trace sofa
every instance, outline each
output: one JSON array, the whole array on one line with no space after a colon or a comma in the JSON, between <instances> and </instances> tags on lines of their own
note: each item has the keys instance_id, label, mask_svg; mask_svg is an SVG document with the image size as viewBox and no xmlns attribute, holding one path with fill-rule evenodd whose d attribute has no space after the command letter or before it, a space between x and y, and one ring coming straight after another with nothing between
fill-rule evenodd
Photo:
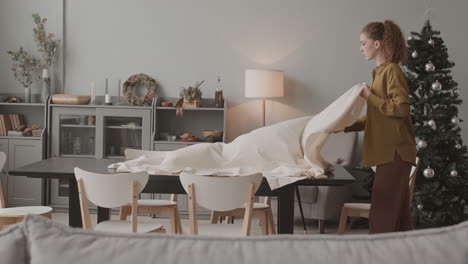
<instances>
[{"instance_id":1,"label":"sofa","mask_svg":"<svg viewBox=\"0 0 468 264\"><path fill-rule=\"evenodd\" d=\"M464 264L468 263L468 221L457 225L440 228L374 235L286 235L234 238L156 234L147 234L143 235L108 233L72 228L52 221L40 216L27 216L23 222L7 228L0 232L0 263L5 264L15 263L46 264L64 263L68 264L79 263L111 263L115 264L140 263L182 263L199 264L222 263L250 263L261 264L290 263L301 264L362 263L397 264L439 263Z\"/></svg>"}]
</instances>

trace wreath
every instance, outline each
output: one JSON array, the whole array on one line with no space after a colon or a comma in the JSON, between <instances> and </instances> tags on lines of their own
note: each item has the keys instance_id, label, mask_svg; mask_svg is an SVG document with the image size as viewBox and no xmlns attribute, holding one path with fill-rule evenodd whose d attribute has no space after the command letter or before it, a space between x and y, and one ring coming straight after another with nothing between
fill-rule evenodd
<instances>
[{"instance_id":1,"label":"wreath","mask_svg":"<svg viewBox=\"0 0 468 264\"><path fill-rule=\"evenodd\" d=\"M154 97L156 96L159 85L154 79L147 75L139 73L141 74L135 74L130 76L128 80L124 82L123 89L123 93L125 98L129 104L134 105L149 105ZM146 95L142 97L134 95L134 90L138 85L142 85L146 87L148 91Z\"/></svg>"}]
</instances>

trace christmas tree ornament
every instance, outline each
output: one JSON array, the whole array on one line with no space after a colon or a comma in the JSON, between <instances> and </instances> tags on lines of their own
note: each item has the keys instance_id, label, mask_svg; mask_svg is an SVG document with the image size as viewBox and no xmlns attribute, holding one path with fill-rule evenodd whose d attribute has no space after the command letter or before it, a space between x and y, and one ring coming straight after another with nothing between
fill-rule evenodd
<instances>
[{"instance_id":1,"label":"christmas tree ornament","mask_svg":"<svg viewBox=\"0 0 468 264\"><path fill-rule=\"evenodd\" d=\"M458 126L460 123L459 119L457 117L453 117L451 120L451 123L454 125Z\"/></svg>"},{"instance_id":2,"label":"christmas tree ornament","mask_svg":"<svg viewBox=\"0 0 468 264\"><path fill-rule=\"evenodd\" d=\"M419 55L417 51L413 51L411 56L414 58L417 58Z\"/></svg>"},{"instance_id":3,"label":"christmas tree ornament","mask_svg":"<svg viewBox=\"0 0 468 264\"><path fill-rule=\"evenodd\" d=\"M417 207L417 209L421 210L422 208L423 210L423 205L422 204L418 204Z\"/></svg>"},{"instance_id":4,"label":"christmas tree ornament","mask_svg":"<svg viewBox=\"0 0 468 264\"><path fill-rule=\"evenodd\" d=\"M442 87L442 85L437 79L436 82L432 83L432 87L431 85L432 90L437 92L441 91Z\"/></svg>"},{"instance_id":5,"label":"christmas tree ornament","mask_svg":"<svg viewBox=\"0 0 468 264\"><path fill-rule=\"evenodd\" d=\"M430 40L429 38L428 44L432 45L433 47L435 45L435 41L431 38Z\"/></svg>"},{"instance_id":6,"label":"christmas tree ornament","mask_svg":"<svg viewBox=\"0 0 468 264\"><path fill-rule=\"evenodd\" d=\"M456 170L452 170L450 173L450 176L455 177L459 176L458 175L458 172Z\"/></svg>"},{"instance_id":7,"label":"christmas tree ornament","mask_svg":"<svg viewBox=\"0 0 468 264\"><path fill-rule=\"evenodd\" d=\"M457 88L453 90L453 93L455 96L459 96L460 94L460 90Z\"/></svg>"},{"instance_id":8,"label":"christmas tree ornament","mask_svg":"<svg viewBox=\"0 0 468 264\"><path fill-rule=\"evenodd\" d=\"M413 40L414 38L411 34L408 38L409 41Z\"/></svg>"},{"instance_id":9,"label":"christmas tree ornament","mask_svg":"<svg viewBox=\"0 0 468 264\"><path fill-rule=\"evenodd\" d=\"M457 143L455 146L456 149L461 149L462 148L461 144Z\"/></svg>"},{"instance_id":10,"label":"christmas tree ornament","mask_svg":"<svg viewBox=\"0 0 468 264\"><path fill-rule=\"evenodd\" d=\"M417 144L419 148L419 149L423 149L427 147L427 142L425 140L421 139L420 139Z\"/></svg>"},{"instance_id":11,"label":"christmas tree ornament","mask_svg":"<svg viewBox=\"0 0 468 264\"><path fill-rule=\"evenodd\" d=\"M428 72L434 72L435 70L435 65L431 62L427 63L425 66L425 70Z\"/></svg>"},{"instance_id":12,"label":"christmas tree ornament","mask_svg":"<svg viewBox=\"0 0 468 264\"><path fill-rule=\"evenodd\" d=\"M434 177L435 175L435 173L433 169L429 167L425 168L427 169L424 169L423 173L424 177L429 178L427 179Z\"/></svg>"},{"instance_id":13,"label":"christmas tree ornament","mask_svg":"<svg viewBox=\"0 0 468 264\"><path fill-rule=\"evenodd\" d=\"M433 120L429 120L427 124L431 127L434 128L436 127L436 122Z\"/></svg>"}]
</instances>

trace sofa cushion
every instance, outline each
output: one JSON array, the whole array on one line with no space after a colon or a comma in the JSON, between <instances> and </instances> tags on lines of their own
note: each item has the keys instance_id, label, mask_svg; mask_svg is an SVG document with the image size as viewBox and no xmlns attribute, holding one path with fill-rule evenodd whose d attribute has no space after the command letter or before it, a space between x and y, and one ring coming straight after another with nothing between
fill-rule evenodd
<instances>
[{"instance_id":1,"label":"sofa cushion","mask_svg":"<svg viewBox=\"0 0 468 264\"><path fill-rule=\"evenodd\" d=\"M254 263L258 264L291 263L323 264L338 263L396 263L400 264L439 263L464 264L468 263L468 222L449 227L406 232L375 235L308 235L282 235L265 237L231 238L153 234L142 235L106 233L70 228L41 217L31 216L25 219L25 229L30 242L31 264L40 263L114 263L192 263L196 264L223 263Z\"/></svg>"},{"instance_id":2,"label":"sofa cushion","mask_svg":"<svg viewBox=\"0 0 468 264\"><path fill-rule=\"evenodd\" d=\"M0 232L0 263L8 264L25 263L29 263L29 257L27 253L27 240L23 228L23 224L17 224L6 228Z\"/></svg>"}]
</instances>

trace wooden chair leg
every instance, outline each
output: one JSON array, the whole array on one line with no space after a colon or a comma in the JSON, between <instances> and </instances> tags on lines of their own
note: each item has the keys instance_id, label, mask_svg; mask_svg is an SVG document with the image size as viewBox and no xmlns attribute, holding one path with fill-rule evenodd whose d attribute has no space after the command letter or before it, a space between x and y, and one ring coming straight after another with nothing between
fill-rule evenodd
<instances>
[{"instance_id":1,"label":"wooden chair leg","mask_svg":"<svg viewBox=\"0 0 468 264\"><path fill-rule=\"evenodd\" d=\"M325 232L325 220L319 220L319 232L320 234L324 234Z\"/></svg>"},{"instance_id":2,"label":"wooden chair leg","mask_svg":"<svg viewBox=\"0 0 468 264\"><path fill-rule=\"evenodd\" d=\"M344 231L345 233L347 223L348 215L347 209L344 206L341 211L340 221L338 229L338 234L344 234Z\"/></svg>"},{"instance_id":3,"label":"wooden chair leg","mask_svg":"<svg viewBox=\"0 0 468 264\"><path fill-rule=\"evenodd\" d=\"M272 234L276 234L276 230L274 222L274 220L272 210L270 205L270 208L268 210L268 218L269 224L268 224L270 231L269 233Z\"/></svg>"},{"instance_id":4,"label":"wooden chair leg","mask_svg":"<svg viewBox=\"0 0 468 264\"><path fill-rule=\"evenodd\" d=\"M269 233L269 217L268 210L265 210L261 217L259 218L261 226L262 226L262 234L264 235L268 235Z\"/></svg>"},{"instance_id":5,"label":"wooden chair leg","mask_svg":"<svg viewBox=\"0 0 468 264\"><path fill-rule=\"evenodd\" d=\"M219 216L217 212L216 211L212 211L211 214L211 224L217 224L219 219Z\"/></svg>"},{"instance_id":6,"label":"wooden chair leg","mask_svg":"<svg viewBox=\"0 0 468 264\"><path fill-rule=\"evenodd\" d=\"M173 209L172 207L170 219L171 229L172 234L177 234L178 230L177 220L177 212L175 206Z\"/></svg>"},{"instance_id":7,"label":"wooden chair leg","mask_svg":"<svg viewBox=\"0 0 468 264\"><path fill-rule=\"evenodd\" d=\"M176 205L175 211L176 209L176 214L177 232L179 234L183 234L183 231L181 223L180 213L177 206Z\"/></svg>"},{"instance_id":8,"label":"wooden chair leg","mask_svg":"<svg viewBox=\"0 0 468 264\"><path fill-rule=\"evenodd\" d=\"M120 220L125 221L127 218L129 214L130 216L131 211L131 207L127 206L122 206L120 209Z\"/></svg>"},{"instance_id":9,"label":"wooden chair leg","mask_svg":"<svg viewBox=\"0 0 468 264\"><path fill-rule=\"evenodd\" d=\"M225 216L225 224L231 224L232 219L231 216Z\"/></svg>"},{"instance_id":10,"label":"wooden chair leg","mask_svg":"<svg viewBox=\"0 0 468 264\"><path fill-rule=\"evenodd\" d=\"M47 212L49 213L41 214L41 215L49 219L52 219L52 212Z\"/></svg>"}]
</instances>

